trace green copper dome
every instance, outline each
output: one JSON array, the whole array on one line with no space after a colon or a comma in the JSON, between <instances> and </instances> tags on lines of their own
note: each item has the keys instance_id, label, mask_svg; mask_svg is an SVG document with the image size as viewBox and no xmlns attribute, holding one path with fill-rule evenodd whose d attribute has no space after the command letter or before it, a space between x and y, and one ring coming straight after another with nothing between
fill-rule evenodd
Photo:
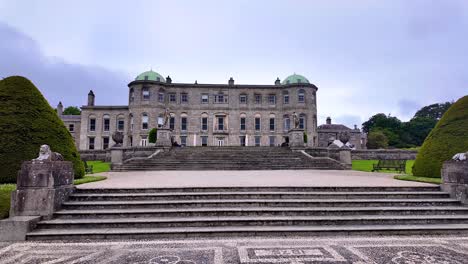
<instances>
[{"instance_id":1,"label":"green copper dome","mask_svg":"<svg viewBox=\"0 0 468 264\"><path fill-rule=\"evenodd\" d=\"M309 83L308 79L301 75L295 74L288 76L287 78L282 81L283 86L284 85L288 84L305 83L309 84L310 82Z\"/></svg>"},{"instance_id":2,"label":"green copper dome","mask_svg":"<svg viewBox=\"0 0 468 264\"><path fill-rule=\"evenodd\" d=\"M165 78L161 75L158 73L151 70L149 71L147 71L140 74L135 78L135 80L140 81L148 80L149 81L154 81L165 82Z\"/></svg>"}]
</instances>

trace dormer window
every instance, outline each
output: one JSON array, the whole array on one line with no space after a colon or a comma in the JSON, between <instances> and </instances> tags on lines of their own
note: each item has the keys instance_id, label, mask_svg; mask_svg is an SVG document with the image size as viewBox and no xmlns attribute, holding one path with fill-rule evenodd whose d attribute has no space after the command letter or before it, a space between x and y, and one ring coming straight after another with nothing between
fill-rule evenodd
<instances>
[{"instance_id":1,"label":"dormer window","mask_svg":"<svg viewBox=\"0 0 468 264\"><path fill-rule=\"evenodd\" d=\"M146 74L144 77L145 82L146 81L148 80L148 76Z\"/></svg>"},{"instance_id":2,"label":"dormer window","mask_svg":"<svg viewBox=\"0 0 468 264\"><path fill-rule=\"evenodd\" d=\"M156 78L157 82L160 82L160 77L158 77Z\"/></svg>"}]
</instances>

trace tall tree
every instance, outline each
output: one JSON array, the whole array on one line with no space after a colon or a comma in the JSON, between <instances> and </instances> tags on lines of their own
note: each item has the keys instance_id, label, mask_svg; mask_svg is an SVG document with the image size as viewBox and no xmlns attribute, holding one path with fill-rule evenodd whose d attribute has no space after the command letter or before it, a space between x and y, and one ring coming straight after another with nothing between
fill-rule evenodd
<instances>
[{"instance_id":1,"label":"tall tree","mask_svg":"<svg viewBox=\"0 0 468 264\"><path fill-rule=\"evenodd\" d=\"M384 133L382 131L374 130L375 131L371 131L368 135L367 143L367 147L370 149L374 149L387 148L388 146L388 140Z\"/></svg>"},{"instance_id":2,"label":"tall tree","mask_svg":"<svg viewBox=\"0 0 468 264\"><path fill-rule=\"evenodd\" d=\"M74 106L69 106L65 108L63 112L63 115L80 115L81 113L80 109L78 107Z\"/></svg>"},{"instance_id":3,"label":"tall tree","mask_svg":"<svg viewBox=\"0 0 468 264\"><path fill-rule=\"evenodd\" d=\"M417 111L415 115L414 114L414 118L430 118L434 120L439 120L443 115L450 107L453 103L454 102L447 102L443 103L437 103L426 106Z\"/></svg>"}]
</instances>

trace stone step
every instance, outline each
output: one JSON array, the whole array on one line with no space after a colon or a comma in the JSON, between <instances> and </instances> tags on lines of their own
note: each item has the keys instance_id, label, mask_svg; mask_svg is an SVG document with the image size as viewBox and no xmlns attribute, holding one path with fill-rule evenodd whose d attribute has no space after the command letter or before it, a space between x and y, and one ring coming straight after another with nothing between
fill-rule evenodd
<instances>
[{"instance_id":1,"label":"stone step","mask_svg":"<svg viewBox=\"0 0 468 264\"><path fill-rule=\"evenodd\" d=\"M344 187L328 186L271 186L239 187L188 187L156 188L83 188L77 187L75 194L93 193L97 194L114 193L180 193L215 192L219 193L232 192L255 192L259 193L270 192L435 192L440 191L440 187L437 184L432 186L403 186L399 187L383 186L362 186L350 187L342 186Z\"/></svg>"},{"instance_id":2,"label":"stone step","mask_svg":"<svg viewBox=\"0 0 468 264\"><path fill-rule=\"evenodd\" d=\"M193 200L204 199L333 199L331 198L340 199L364 199L362 198L374 199L390 197L393 199L430 198L450 198L449 193L440 192L315 192L261 192L263 193L255 192L196 192L192 193L186 192L162 193L108 193L94 194L78 193L70 195L70 201L106 201L139 200L180 200L189 199Z\"/></svg>"},{"instance_id":3,"label":"stone step","mask_svg":"<svg viewBox=\"0 0 468 264\"><path fill-rule=\"evenodd\" d=\"M402 207L390 206L388 207L320 207L316 208L312 207L249 207L213 208L208 207L200 208L139 209L105 209L61 210L55 213L54 217L58 219L102 218L116 218L161 217L187 217L218 216L334 216L357 215L453 215L468 215L468 207L455 206L423 207L412 207L406 206Z\"/></svg>"},{"instance_id":4,"label":"stone step","mask_svg":"<svg viewBox=\"0 0 468 264\"><path fill-rule=\"evenodd\" d=\"M111 228L103 229L99 228L87 229L42 229L36 230L27 234L27 240L56 240L101 239L151 239L162 238L211 237L260 236L284 236L289 235L300 236L329 235L380 235L384 234L389 235L420 235L453 234L468 234L468 224L424 224L422 225L358 225L336 226L246 226L204 227L160 228Z\"/></svg>"},{"instance_id":5,"label":"stone step","mask_svg":"<svg viewBox=\"0 0 468 264\"><path fill-rule=\"evenodd\" d=\"M260 206L273 207L339 207L351 206L356 207L381 206L444 206L459 205L459 201L455 199L443 198L437 199L352 199L354 200L346 199L222 199L200 200L186 200L160 201L156 200L152 201L73 201L64 202L62 208L67 209L85 209L139 208L176 208L199 207L236 207L240 206L249 207L256 207Z\"/></svg>"},{"instance_id":6,"label":"stone step","mask_svg":"<svg viewBox=\"0 0 468 264\"><path fill-rule=\"evenodd\" d=\"M240 226L328 226L351 225L390 225L425 224L468 224L468 215L446 215L400 216L352 215L354 216L272 216L228 217L187 217L137 218L101 219L57 219L38 222L37 229L67 229L71 228L75 229L82 228L146 228L175 227Z\"/></svg>"}]
</instances>

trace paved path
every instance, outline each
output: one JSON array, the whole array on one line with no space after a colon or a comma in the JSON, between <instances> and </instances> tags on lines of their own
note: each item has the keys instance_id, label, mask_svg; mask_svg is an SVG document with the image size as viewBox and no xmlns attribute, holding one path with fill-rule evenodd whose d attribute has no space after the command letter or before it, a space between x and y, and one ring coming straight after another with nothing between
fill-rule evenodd
<instances>
[{"instance_id":1,"label":"paved path","mask_svg":"<svg viewBox=\"0 0 468 264\"><path fill-rule=\"evenodd\" d=\"M9 264L23 263L27 264L40 263L80 263L113 264L122 263L145 264L196 264L241 263L256 264L269 263L294 264L331 263L342 264L346 263L363 264L464 264L468 263L468 237L408 237L404 238L392 237L377 238L373 237L360 237L350 238L337 237L333 238L259 238L223 240L181 240L147 241L96 242L72 243L64 242L38 243L26 242L11 244L0 248L0 263Z\"/></svg>"},{"instance_id":2,"label":"paved path","mask_svg":"<svg viewBox=\"0 0 468 264\"><path fill-rule=\"evenodd\" d=\"M97 182L80 185L79 188L136 188L159 187L218 187L239 186L243 187L248 186L355 186L433 186L432 184L403 181L392 179L395 174L352 171L328 170L292 170L250 171L218 171L140 171L99 173L99 175L104 175L108 177L108 180Z\"/></svg>"}]
</instances>

